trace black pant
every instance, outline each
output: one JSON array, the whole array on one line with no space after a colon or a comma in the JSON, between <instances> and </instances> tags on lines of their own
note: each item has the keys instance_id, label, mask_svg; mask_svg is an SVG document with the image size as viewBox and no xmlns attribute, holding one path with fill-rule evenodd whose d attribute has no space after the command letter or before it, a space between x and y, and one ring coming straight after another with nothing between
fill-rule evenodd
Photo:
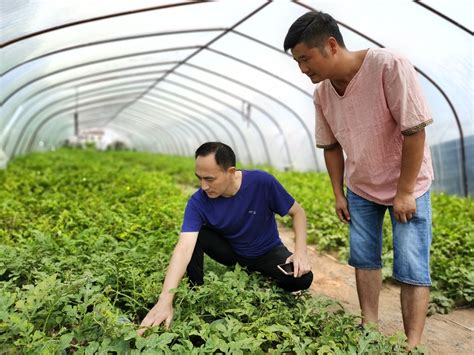
<instances>
[{"instance_id":1,"label":"black pant","mask_svg":"<svg viewBox=\"0 0 474 355\"><path fill-rule=\"evenodd\" d=\"M203 227L199 233L197 242L191 259L187 269L187 274L191 284L200 285L204 283L203 277L204 273L203 265L204 257L204 253L219 263L229 266L235 265L237 263L247 268L248 271L257 271L275 280L278 286L289 292L301 290L309 288L312 282L313 276L312 271L298 278L288 275L283 274L277 267L278 264L284 263L291 253L282 243L263 255L255 258L248 258L240 256L234 252L229 242L223 237L209 228Z\"/></svg>"}]
</instances>

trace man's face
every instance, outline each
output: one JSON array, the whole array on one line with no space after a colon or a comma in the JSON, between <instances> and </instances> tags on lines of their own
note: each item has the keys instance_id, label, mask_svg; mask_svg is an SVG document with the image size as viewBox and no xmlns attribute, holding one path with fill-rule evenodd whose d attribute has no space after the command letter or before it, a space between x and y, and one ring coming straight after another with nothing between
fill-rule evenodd
<instances>
[{"instance_id":1,"label":"man's face","mask_svg":"<svg viewBox=\"0 0 474 355\"><path fill-rule=\"evenodd\" d=\"M308 76L312 82L315 84L329 78L331 66L331 60L329 52L326 48L322 51L320 48L314 47L309 47L303 43L299 43L293 48L291 50L293 57L298 64L302 73Z\"/></svg>"},{"instance_id":2,"label":"man's face","mask_svg":"<svg viewBox=\"0 0 474 355\"><path fill-rule=\"evenodd\" d=\"M219 166L217 164L215 160L215 154L212 153L204 157L198 156L195 161L195 174L199 180L202 190L207 194L209 198L216 198L225 194L226 191L231 187L232 177L235 172L235 167L230 167L226 172Z\"/></svg>"}]
</instances>

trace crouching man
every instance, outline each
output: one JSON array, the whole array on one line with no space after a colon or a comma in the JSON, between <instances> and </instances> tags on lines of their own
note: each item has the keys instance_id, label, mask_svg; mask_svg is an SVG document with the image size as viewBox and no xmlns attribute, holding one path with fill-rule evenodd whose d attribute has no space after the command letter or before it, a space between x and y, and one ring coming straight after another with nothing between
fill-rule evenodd
<instances>
[{"instance_id":1,"label":"crouching man","mask_svg":"<svg viewBox=\"0 0 474 355\"><path fill-rule=\"evenodd\" d=\"M307 254L306 239L306 217L303 209L272 175L258 170L236 170L236 156L229 146L219 142L208 142L200 146L195 153L195 175L199 179L201 187L192 196L186 206L180 237L172 255L159 300L142 321L138 334L142 335L146 328L159 325L164 322L166 327L170 325L173 315L173 294L169 290L176 289L186 270L190 282L195 285L202 285L204 273L203 265L204 253L221 264L230 266L238 263L251 272L258 272L272 279L280 287L290 292L309 288L313 278ZM295 237L295 251L293 255L283 244L279 236L274 214L291 215ZM293 275L288 275L282 272L277 265L293 261Z\"/></svg>"}]
</instances>

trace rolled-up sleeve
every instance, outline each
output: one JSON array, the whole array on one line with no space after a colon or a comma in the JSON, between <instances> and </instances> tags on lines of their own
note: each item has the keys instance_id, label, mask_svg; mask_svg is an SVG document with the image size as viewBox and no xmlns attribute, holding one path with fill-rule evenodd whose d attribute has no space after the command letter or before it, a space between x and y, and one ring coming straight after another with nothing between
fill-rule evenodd
<instances>
[{"instance_id":1,"label":"rolled-up sleeve","mask_svg":"<svg viewBox=\"0 0 474 355\"><path fill-rule=\"evenodd\" d=\"M425 127L433 122L431 114L424 97L421 88L416 72L412 64L407 60L403 58L396 58L391 64L386 66L383 78L384 89L388 107L394 119L398 124L403 135L411 135L421 130Z\"/></svg>"}]
</instances>

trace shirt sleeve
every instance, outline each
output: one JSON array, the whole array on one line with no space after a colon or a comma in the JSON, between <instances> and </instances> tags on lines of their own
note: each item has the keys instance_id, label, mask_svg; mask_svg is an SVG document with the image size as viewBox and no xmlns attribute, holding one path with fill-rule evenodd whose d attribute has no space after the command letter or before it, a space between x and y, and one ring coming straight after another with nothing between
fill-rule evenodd
<instances>
[{"instance_id":1,"label":"shirt sleeve","mask_svg":"<svg viewBox=\"0 0 474 355\"><path fill-rule=\"evenodd\" d=\"M197 206L197 202L195 198L191 197L186 206L182 225L181 232L199 232L204 224L201 215Z\"/></svg>"},{"instance_id":2,"label":"shirt sleeve","mask_svg":"<svg viewBox=\"0 0 474 355\"><path fill-rule=\"evenodd\" d=\"M295 202L295 200L285 189L279 182L276 178L269 174L268 175L268 190L269 206L272 211L282 216L286 215Z\"/></svg>"},{"instance_id":3,"label":"shirt sleeve","mask_svg":"<svg viewBox=\"0 0 474 355\"><path fill-rule=\"evenodd\" d=\"M384 79L383 82L385 95L388 107L393 117L398 124L403 135L411 135L421 130L425 127L433 122L430 112L418 81L417 74L412 64L406 58L395 58L393 62L385 67Z\"/></svg>"},{"instance_id":4,"label":"shirt sleeve","mask_svg":"<svg viewBox=\"0 0 474 355\"><path fill-rule=\"evenodd\" d=\"M313 99L314 104L315 108L315 132L316 146L319 148L332 148L338 143L323 113L321 105L317 101L317 93L316 90Z\"/></svg>"}]
</instances>

